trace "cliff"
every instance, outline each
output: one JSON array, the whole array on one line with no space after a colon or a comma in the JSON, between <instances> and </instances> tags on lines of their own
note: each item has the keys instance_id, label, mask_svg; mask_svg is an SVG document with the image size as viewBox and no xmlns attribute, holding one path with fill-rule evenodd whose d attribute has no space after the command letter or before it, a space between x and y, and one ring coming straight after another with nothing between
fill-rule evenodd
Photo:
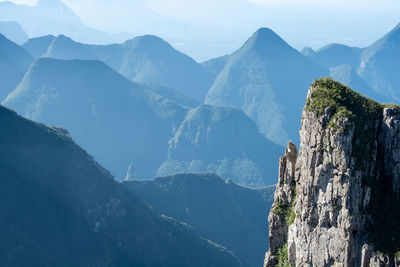
<instances>
[{"instance_id":1,"label":"cliff","mask_svg":"<svg viewBox=\"0 0 400 267\"><path fill-rule=\"evenodd\" d=\"M314 82L309 90L305 107L303 111L300 135L300 149L299 154L295 145L290 143L280 162L279 180L274 199L274 203L268 218L269 224L269 249L263 266L399 266L400 234L400 212L398 208L400 203L400 108L395 105L382 105L355 92L343 85L328 78L323 78Z\"/></svg>"}]
</instances>

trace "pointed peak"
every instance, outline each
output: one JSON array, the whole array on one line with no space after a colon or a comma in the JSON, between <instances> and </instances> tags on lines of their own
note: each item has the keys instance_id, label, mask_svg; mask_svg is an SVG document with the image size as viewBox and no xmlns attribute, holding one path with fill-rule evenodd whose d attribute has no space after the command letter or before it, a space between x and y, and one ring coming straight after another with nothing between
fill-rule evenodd
<instances>
[{"instance_id":1,"label":"pointed peak","mask_svg":"<svg viewBox=\"0 0 400 267\"><path fill-rule=\"evenodd\" d=\"M252 48L261 48L259 49L268 48L273 48L271 47L278 48L285 47L289 46L281 37L272 30L268 28L261 28L255 32L248 40L245 45L246 46Z\"/></svg>"},{"instance_id":2,"label":"pointed peak","mask_svg":"<svg viewBox=\"0 0 400 267\"><path fill-rule=\"evenodd\" d=\"M265 28L261 28L256 31L251 38L252 39L257 39L257 41L274 41L272 40L280 41L284 41L281 37L272 30L264 27Z\"/></svg>"}]
</instances>

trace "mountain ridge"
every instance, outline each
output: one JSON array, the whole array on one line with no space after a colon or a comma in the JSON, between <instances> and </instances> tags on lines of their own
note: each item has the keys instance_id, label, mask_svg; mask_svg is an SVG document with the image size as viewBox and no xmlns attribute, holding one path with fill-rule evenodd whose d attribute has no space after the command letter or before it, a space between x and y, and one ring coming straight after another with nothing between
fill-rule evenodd
<instances>
[{"instance_id":1,"label":"mountain ridge","mask_svg":"<svg viewBox=\"0 0 400 267\"><path fill-rule=\"evenodd\" d=\"M66 36L60 34L52 43L49 47L46 56L61 59L97 59L102 61L123 75L131 80L139 82L148 82L157 83L172 87L179 90L189 96L194 98L198 101L203 102L209 86L211 82L209 76L200 64L199 64L190 57L178 51L171 45L159 37L151 35L139 36L120 44L106 45L90 45L77 42Z\"/></svg>"},{"instance_id":2,"label":"mountain ridge","mask_svg":"<svg viewBox=\"0 0 400 267\"><path fill-rule=\"evenodd\" d=\"M32 65L22 81L3 103L25 117L50 125L60 126L67 129L75 140L94 155L97 160L119 179L124 179L129 168L129 174L137 179L142 179L184 172L216 172L224 178L231 178L236 182L251 186L269 185L272 181L270 173L276 172L275 165L269 162L265 164L265 158L273 160L273 156L280 153L281 147L272 144L260 134L253 121L240 111L231 112L229 108L219 107L207 108L194 101L170 88L152 84L143 84L131 82L99 60L64 60L49 58L39 58ZM189 112L211 109L209 113L197 113L199 120L185 120ZM204 149L199 149L199 144L192 134L198 131L202 144L206 145ZM186 150L191 158L184 160L179 156ZM172 143L175 137L179 137L176 148ZM224 136L229 137L232 142L225 141ZM228 126L225 130L221 125ZM247 134L252 137L249 141ZM230 166L236 167L231 171ZM242 126L239 122L245 122Z\"/></svg>"}]
</instances>

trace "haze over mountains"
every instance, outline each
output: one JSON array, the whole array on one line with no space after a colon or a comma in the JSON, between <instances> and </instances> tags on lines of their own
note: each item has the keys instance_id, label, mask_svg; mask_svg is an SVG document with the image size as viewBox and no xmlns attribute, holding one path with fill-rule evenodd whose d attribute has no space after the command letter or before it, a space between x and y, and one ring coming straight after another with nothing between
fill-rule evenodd
<instances>
[{"instance_id":1,"label":"haze over mountains","mask_svg":"<svg viewBox=\"0 0 400 267\"><path fill-rule=\"evenodd\" d=\"M58 36L50 45L45 56L62 59L94 59L102 61L126 77L134 81L141 82L153 82L173 87L194 98L202 103L212 82L209 76L201 66L190 57L177 51L169 44L160 38L148 35L137 37L119 45L100 46L96 45L87 45L75 42L69 38L62 36Z\"/></svg>"},{"instance_id":2,"label":"haze over mountains","mask_svg":"<svg viewBox=\"0 0 400 267\"><path fill-rule=\"evenodd\" d=\"M50 125L61 126L69 130L74 139L86 149L92 152L96 159L120 179L124 177L130 165L132 176L138 178L146 178L155 177L157 173L165 175L189 171L198 172L215 172L226 178L231 178L235 181L245 185L260 186L273 183L273 174L278 171L273 163L282 149L260 135L254 123L240 111L227 108L211 108L213 113L198 112L209 107L199 107L189 112L188 106L178 104L156 93L154 88L166 92L165 87L154 85L147 85L131 82L117 73L100 61L76 60L63 60L47 58L40 58L33 64L18 87L4 100L4 105L15 110L25 117ZM176 93L174 100L183 104L187 103L187 98ZM231 136L230 141L224 136Z\"/></svg>"},{"instance_id":3,"label":"haze over mountains","mask_svg":"<svg viewBox=\"0 0 400 267\"><path fill-rule=\"evenodd\" d=\"M398 59L400 56L400 23L390 32L366 48L349 47L344 45L334 44L324 47L316 51L304 50L305 54L316 63L331 70L331 76L349 85L367 95L381 101L392 101L399 102L399 95L400 81L397 70L400 67Z\"/></svg>"},{"instance_id":4,"label":"haze over mountains","mask_svg":"<svg viewBox=\"0 0 400 267\"><path fill-rule=\"evenodd\" d=\"M193 0L184 1L178 0L165 1L161 0L115 0L111 1L97 0L60 0L78 15L85 24L93 28L112 33L126 32L131 34L122 39L114 38L114 42L120 42L138 35L151 34L159 36L171 43L181 51L185 52L197 60L205 60L222 55L231 53L238 47L258 28L267 26L282 34L285 40L297 49L307 46L317 48L333 42L343 43L353 46L366 46L378 38L382 32L388 31L399 20L400 7L396 0L368 1L340 1L328 0L315 5L315 1L289 0L276 1L264 0L222 0L218 1L206 0L201 1ZM0 0L34 5L38 0ZM91 43L83 34L82 38L72 38L78 41ZM65 34L74 37L64 32L53 33L49 31L40 35L55 34ZM36 20L31 20L33 28ZM49 28L54 28L53 24L49 24Z\"/></svg>"},{"instance_id":5,"label":"haze over mountains","mask_svg":"<svg viewBox=\"0 0 400 267\"><path fill-rule=\"evenodd\" d=\"M38 58L42 56L69 59L63 60L38 59L16 90L4 103L29 118L53 125L61 125L70 130L73 137L119 178L123 178L129 166L134 166L134 176L140 178L174 174L182 172L214 172L225 178L230 178L241 184L255 186L270 184L277 170L273 159L279 155L279 148L268 141L281 145L289 140L296 141L300 113L307 84L318 76L329 75L357 89L368 96L387 102L393 102L395 98L376 91L369 82L361 77L356 58L368 49L349 48L342 45L331 45L317 51L309 51L303 55L291 47L272 30L264 28L258 31L238 50L232 54L199 64L188 56L179 52L160 38L153 36L142 36L121 44L101 46L78 43L65 36L46 36L29 40L24 47ZM245 116L225 108L203 107L188 111L205 102L212 105L239 108L255 121L258 129L252 126L252 122ZM142 88L143 93L134 108L128 103L130 87ZM145 84L132 83L98 62L88 61L90 59L101 60L128 78ZM50 93L50 89L71 94L59 103L53 97L56 93ZM71 119L68 111L73 103L80 103L76 108L75 119ZM86 102L75 99L75 95L83 93L90 88ZM22 77L16 77L14 83L4 89L4 97L11 89ZM100 113L95 109L102 109L107 118L98 119ZM80 114L84 111L88 123L82 123ZM101 108L92 100L101 97ZM389 35L393 37L399 29L395 28ZM68 61L75 58L85 59L83 61ZM102 147L97 145L99 140L106 145ZM101 96L95 91L105 93L107 97ZM235 143L233 151L228 143ZM138 116L139 111L149 116ZM258 131L268 138L260 137ZM90 128L95 126L99 128L95 131ZM391 39L395 44L395 37L383 39ZM94 123L92 118L97 118L98 122ZM129 120L125 114L131 114ZM154 129L148 134L147 129ZM87 130L94 136L87 135Z\"/></svg>"},{"instance_id":6,"label":"haze over mountains","mask_svg":"<svg viewBox=\"0 0 400 267\"><path fill-rule=\"evenodd\" d=\"M27 34L31 37L36 37L51 34L57 35L62 33L78 40L84 40L91 43L106 43L125 40L128 35L112 35L86 26L76 14L67 6L62 1L56 0L39 0L34 6L20 5L8 1L0 2L0 17L2 21L15 21L19 23Z\"/></svg>"},{"instance_id":7,"label":"haze over mountains","mask_svg":"<svg viewBox=\"0 0 400 267\"><path fill-rule=\"evenodd\" d=\"M393 30L377 41L370 46L364 49L361 55L360 64L358 70L358 74L377 92L388 97L390 97L397 101L400 101L400 94L399 90L400 86L400 77L397 70L400 68L400 63L398 59L400 56L400 23Z\"/></svg>"},{"instance_id":8,"label":"haze over mountains","mask_svg":"<svg viewBox=\"0 0 400 267\"><path fill-rule=\"evenodd\" d=\"M262 28L255 33L241 48L232 54L212 85L206 99L207 104L236 107L241 109L256 122L261 132L274 142L283 145L291 138L295 138L299 128L299 116L306 93L304 89L315 78L326 75L323 69L317 66L288 44L270 29Z\"/></svg>"},{"instance_id":9,"label":"haze over mountains","mask_svg":"<svg viewBox=\"0 0 400 267\"><path fill-rule=\"evenodd\" d=\"M376 121L363 115L377 111L395 119L399 117L397 109L368 100L329 78L317 79L312 85L320 85L313 102L307 101L306 109L317 108L314 113L302 113L309 84L321 76L330 76L366 95L385 102L399 102L400 24L382 38L366 48L352 47L336 43L318 49L306 48L299 52L270 28L259 28L242 46L229 43L236 51L201 62L180 51L177 39L170 43L174 31L196 35L197 46L207 43L202 49L219 45L218 38L206 39L219 31L208 25L210 33L183 27L181 22L158 16L149 0L82 1L74 0L41 0L33 6L16 5L9 2L0 1L0 18L11 22L0 23L0 101L7 107L0 106L0 266L256 266L261 264L267 244L267 220L277 178L288 194L277 193L273 214L278 215L270 227L282 234L296 214L291 212L296 193L299 199L325 189L315 182L308 192L293 189L296 183L291 177L308 163L316 172L330 179L331 174L315 167L323 160L329 169L343 154L332 153L336 146L353 139L348 148L364 148L377 146L364 138L386 143L375 151L394 151L387 163L394 165L398 162L396 142L391 131L398 131L395 121ZM85 6L97 16L112 3L108 16L135 16L129 8L113 13L116 7L135 7L151 20L165 22L161 30L174 26L169 37L148 32L134 38L124 38L113 44L105 44L116 37L89 27L65 3ZM214 1L181 1L181 16L192 16L184 11L189 2L200 9L204 4L221 7L231 4L224 12L240 21L245 17L258 17L264 10L245 0ZM311 154L302 158L305 163L296 169L298 134L302 114L309 114L302 125L303 129L314 122L337 137L343 133L350 138L332 140L312 129L313 135L303 135L303 139L321 158ZM340 199L347 208L350 197L342 173L344 164L339 166L338 184L346 193ZM271 250L286 261L284 248L292 248L272 237ZM316 220L310 212L308 228L321 219L322 230L336 228L321 216ZM356 236L358 220L343 214L355 226L342 236ZM339 201L328 197L334 190L325 190L335 215ZM171 11L172 0L163 3L162 16ZM360 199L371 200L369 193L362 184ZM366 131L364 124L380 131L385 138L376 138L378 132ZM139 23L128 27L147 24L139 15L131 20ZM378 152L379 161L370 165L379 169L384 158ZM398 220L389 220L389 228L398 229ZM400 186L398 177L392 181L396 191ZM292 140L282 159L283 145ZM379 183L379 191L388 180L383 172L384 183ZM251 24L233 30L238 34ZM310 141L323 142L321 149ZM329 125L320 113L332 119ZM350 119L357 127L347 128ZM379 220L385 221L387 215L383 213ZM316 199L302 204L316 204ZM330 100L323 97L333 92ZM360 182L356 169L355 181ZM235 43L241 38L234 34ZM346 125L332 125L339 121Z\"/></svg>"}]
</instances>

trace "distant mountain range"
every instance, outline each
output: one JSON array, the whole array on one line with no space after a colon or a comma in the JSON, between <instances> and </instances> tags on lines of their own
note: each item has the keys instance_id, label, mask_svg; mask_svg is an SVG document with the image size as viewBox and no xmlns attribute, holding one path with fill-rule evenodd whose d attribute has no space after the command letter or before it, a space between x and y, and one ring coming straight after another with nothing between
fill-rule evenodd
<instances>
[{"instance_id":1,"label":"distant mountain range","mask_svg":"<svg viewBox=\"0 0 400 267\"><path fill-rule=\"evenodd\" d=\"M397 71L400 67L400 32L400 24L383 37L371 45L365 48L350 47L339 44L332 44L315 51L308 48L303 50L304 54L318 64L329 69L332 77L346 84L368 96L380 101L388 102L386 101L400 102L400 78Z\"/></svg>"},{"instance_id":2,"label":"distant mountain range","mask_svg":"<svg viewBox=\"0 0 400 267\"><path fill-rule=\"evenodd\" d=\"M191 227L166 216L159 216L152 210L137 196L129 192L116 182L111 175L94 161L91 156L74 143L63 129L47 127L22 118L12 111L0 106L0 166L2 174L0 181L0 236L0 265L5 266L243 266L235 256L224 248L200 237Z\"/></svg>"},{"instance_id":3,"label":"distant mountain range","mask_svg":"<svg viewBox=\"0 0 400 267\"><path fill-rule=\"evenodd\" d=\"M15 110L25 117L50 125L61 126L69 130L75 140L94 155L97 160L119 178L124 178L130 165L130 174L137 178L148 178L155 177L157 173L165 175L183 172L215 172L226 178L231 178L235 181L244 185L259 186L272 184L277 171L275 164L281 149L259 134L255 124L241 111L228 108L202 107L189 110L196 103L173 90L152 84L148 85L131 82L100 61L66 60L39 58L31 67L19 85L4 101L4 105ZM160 96L159 91L166 97Z\"/></svg>"},{"instance_id":4,"label":"distant mountain range","mask_svg":"<svg viewBox=\"0 0 400 267\"><path fill-rule=\"evenodd\" d=\"M20 45L21 45L28 41L29 38L20 25L14 21L0 21L0 34L4 35L6 38Z\"/></svg>"},{"instance_id":5,"label":"distant mountain range","mask_svg":"<svg viewBox=\"0 0 400 267\"><path fill-rule=\"evenodd\" d=\"M27 34L31 37L36 37L51 34L55 35L64 34L70 36L75 39L85 41L91 43L108 43L118 41L122 41L128 39L130 35L124 34L119 35L115 34L109 34L86 26L74 12L60 0L38 0L36 4L32 6L17 4L8 1L0 2L0 17L2 21L14 21L19 23Z\"/></svg>"},{"instance_id":6,"label":"distant mountain range","mask_svg":"<svg viewBox=\"0 0 400 267\"><path fill-rule=\"evenodd\" d=\"M249 189L275 183L279 156L283 149L281 145L291 139L297 144L300 118L308 85L319 76L331 76L370 97L386 102L400 102L400 24L370 47L358 48L333 43L316 51L306 47L301 54L270 29L261 28L239 49L231 54L200 63L175 49L161 38L149 35L137 37L122 44L104 45L83 44L63 35L47 35L30 39L21 46L0 34L0 98L2 103L27 119L0 105L0 167L2 174L0 190L0 266L243 266L257 266L261 263L266 244L265 216L270 208L272 188ZM0 15L10 16L9 11L21 21L24 28L32 22L24 18L24 11L37 16L38 24L30 26L33 32L42 23L54 23L55 29L65 29L66 33L76 26L76 37L82 34L96 38L104 35L86 27L67 7L57 0L41 0L33 7L17 5L7 2L0 2ZM16 23L4 24L7 29L17 28L7 35L16 41L21 29ZM60 10L49 17L46 13L46 8ZM73 140L90 152L91 156L77 145ZM48 126L27 120L35 120ZM159 176L165 177L144 181ZM115 182L113 175L121 181ZM96 161L111 172L106 171Z\"/></svg>"},{"instance_id":7,"label":"distant mountain range","mask_svg":"<svg viewBox=\"0 0 400 267\"><path fill-rule=\"evenodd\" d=\"M335 43L325 46L321 48L314 52L311 48L303 48L302 53L308 57L321 66L327 69L338 66L346 64L350 65L353 68L357 68L359 64L359 57L361 53L362 49L355 47L351 47L344 45Z\"/></svg>"},{"instance_id":8,"label":"distant mountain range","mask_svg":"<svg viewBox=\"0 0 400 267\"><path fill-rule=\"evenodd\" d=\"M60 59L94 59L102 61L129 79L138 82L150 82L162 84L177 89L201 102L203 102L212 81L201 65L188 56L177 51L169 44L160 38L153 36L141 36L118 45L98 46L100 45L88 45L76 42L69 38L61 35L56 38L50 45L45 56Z\"/></svg>"},{"instance_id":9,"label":"distant mountain range","mask_svg":"<svg viewBox=\"0 0 400 267\"><path fill-rule=\"evenodd\" d=\"M400 24L392 30L392 31L370 46L366 48L349 47L341 44L332 44L315 51L310 48L303 49L302 55L296 50L291 47L274 32L266 28L258 30L241 48L230 55L210 60L202 64L208 73L216 78L207 95L206 103L212 105L229 106L241 108L244 112L256 122L260 130L264 134L272 141L283 146L289 139L297 142L301 110L304 105L303 101L305 97L308 84L314 79L323 76L330 76L362 93L379 101L386 102L400 102L400 81L397 69L400 69Z\"/></svg>"},{"instance_id":10,"label":"distant mountain range","mask_svg":"<svg viewBox=\"0 0 400 267\"><path fill-rule=\"evenodd\" d=\"M38 59L19 86L15 93L4 103L29 118L50 124L60 124L70 130L72 135L117 177L123 178L129 165L133 177L142 178L186 172L214 172L225 178L232 178L235 182L250 186L268 185L276 172L274 160L280 147L272 145L269 141L280 145L290 140L296 141L304 95L308 84L315 78L329 75L368 96L384 102L396 102L396 81L396 72L384 71L386 65L378 62L387 51L393 51L393 58L386 60L396 68L398 26L393 31L370 47L363 49L333 44L318 50L304 49L302 54L288 45L282 38L269 29L260 29L238 50L231 54L199 64L188 56L179 52L166 42L156 36L142 36L121 44L101 46L78 43L65 36L45 36L28 40L23 47ZM23 48L13 44L18 54L25 55L26 63L18 67L20 75L13 78L14 72L6 76L13 79L3 90L4 97L17 85L32 59ZM92 119L94 115L92 99L102 99L102 107L109 117L94 123ZM48 97L50 88L61 88L70 95L59 105ZM134 107L128 107L129 92L133 87L145 91ZM48 57L86 60L64 69L71 61L43 59L39 57ZM69 110L71 104L80 102L74 119L67 117L65 110ZM104 65L94 64L87 60L100 60L133 82L128 81ZM85 103L73 98L85 91L89 92ZM111 108L104 98L125 104L115 105L110 113L105 111ZM125 88L123 97L110 93L121 87ZM0 60L1 64L14 64L16 57ZM60 119L52 109L56 107L64 112ZM81 112L87 115L87 123L81 123ZM109 140L118 139L119 145L112 146ZM229 108L241 109L248 117L237 111L232 112ZM4 50L12 44L4 38ZM96 93L105 91L111 95L103 97ZM141 105L147 107L140 120ZM107 145L102 148L98 146L98 140ZM249 117L255 121L258 129L254 128ZM92 131L93 138L88 138L87 131ZM95 132L90 128L95 126L99 127ZM130 145L127 150L126 144L131 138ZM262 133L267 139L260 137L258 132ZM246 126L242 130L239 121ZM126 118L128 113L134 120ZM148 129L155 129L149 135ZM106 155L107 150L115 152ZM206 102L206 106L196 107ZM32 96L26 97L33 92L37 92Z\"/></svg>"},{"instance_id":11,"label":"distant mountain range","mask_svg":"<svg viewBox=\"0 0 400 267\"><path fill-rule=\"evenodd\" d=\"M400 103L400 77L399 73L400 65L400 23L393 30L367 48L363 49L360 60L360 65L357 71L360 77L362 77L367 83L370 86L378 93L391 98Z\"/></svg>"},{"instance_id":12,"label":"distant mountain range","mask_svg":"<svg viewBox=\"0 0 400 267\"><path fill-rule=\"evenodd\" d=\"M158 178L152 181L122 181L123 185L132 192L139 195L157 211L168 216L175 218L190 225L203 236L221 244L233 252L247 267L261 266L263 261L268 237L268 229L265 225L266 215L271 207L275 188L274 186L258 189L250 189L239 186L230 181L223 181L218 176L211 174L182 174L174 176Z\"/></svg>"}]
</instances>

